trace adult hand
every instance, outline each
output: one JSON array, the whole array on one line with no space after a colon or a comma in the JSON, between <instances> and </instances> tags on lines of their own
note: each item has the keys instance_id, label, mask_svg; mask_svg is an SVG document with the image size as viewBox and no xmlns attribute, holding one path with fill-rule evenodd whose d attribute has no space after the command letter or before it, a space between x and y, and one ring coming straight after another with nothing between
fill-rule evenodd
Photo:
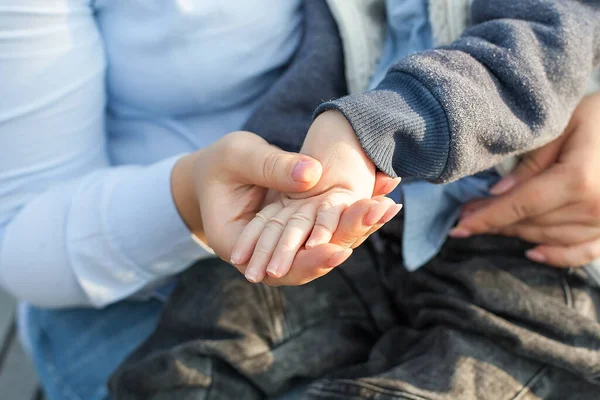
<instances>
[{"instance_id":1,"label":"adult hand","mask_svg":"<svg viewBox=\"0 0 600 400\"><path fill-rule=\"evenodd\" d=\"M230 134L208 147L181 159L174 168L172 178L172 189L174 200L183 219L194 234L212 248L219 257L229 262L234 243L243 229L262 207L268 189L289 192L302 192L310 189L317 184L321 176L322 168L319 162L305 155L285 152L269 144L257 135L247 132L237 132ZM347 259L351 253L350 245L363 240L368 231L353 231L352 218L355 211L360 205L348 210L344 225L338 234L340 245L334 242L301 252L293 263L298 272L283 282L267 282L275 284L301 284L317 278ZM379 174L374 195L386 194L393 190L397 182ZM238 265L240 272L244 273L245 265Z\"/></svg>"},{"instance_id":2,"label":"adult hand","mask_svg":"<svg viewBox=\"0 0 600 400\"><path fill-rule=\"evenodd\" d=\"M465 237L476 234L494 233L509 236L515 236L540 245L526 253L530 259L559 267L582 266L600 257L600 93L585 98L576 110L564 134L556 140L537 150L526 155L513 173L501 181L491 190L492 198L476 201L466 205L458 225L450 234L455 237Z\"/></svg>"}]
</instances>

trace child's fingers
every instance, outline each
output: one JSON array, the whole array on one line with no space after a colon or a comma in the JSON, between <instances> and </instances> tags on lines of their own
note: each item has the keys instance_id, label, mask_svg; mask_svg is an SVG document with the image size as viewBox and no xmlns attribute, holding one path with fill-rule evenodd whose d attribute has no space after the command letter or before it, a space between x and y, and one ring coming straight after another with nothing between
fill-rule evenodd
<instances>
[{"instance_id":1,"label":"child's fingers","mask_svg":"<svg viewBox=\"0 0 600 400\"><path fill-rule=\"evenodd\" d=\"M347 195L338 194L329 197L318 209L315 223L311 234L306 244L306 248L309 249L325 243L329 243L334 233L338 226L340 217L344 210L348 207L350 200Z\"/></svg>"},{"instance_id":2,"label":"child's fingers","mask_svg":"<svg viewBox=\"0 0 600 400\"><path fill-rule=\"evenodd\" d=\"M339 226L332 239L332 243L354 248L360 244L373 232L378 229L377 224L383 224L383 221L390 213L395 212L396 205L391 199L381 196L365 201L360 201L353 204L345 211L341 218Z\"/></svg>"},{"instance_id":3,"label":"child's fingers","mask_svg":"<svg viewBox=\"0 0 600 400\"><path fill-rule=\"evenodd\" d=\"M275 216L284 207L280 202L276 202L267 206L257 213L254 219L251 220L242 231L240 235L233 246L230 263L234 265L242 265L248 263L249 260L264 229L264 228L271 218Z\"/></svg>"},{"instance_id":4,"label":"child's fingers","mask_svg":"<svg viewBox=\"0 0 600 400\"><path fill-rule=\"evenodd\" d=\"M309 202L301 207L295 214L291 216L279 241L271 259L267 267L267 274L272 277L278 278L284 276L288 273L291 266L298 251L303 245L314 226L317 210L317 204L314 202Z\"/></svg>"},{"instance_id":5,"label":"child's fingers","mask_svg":"<svg viewBox=\"0 0 600 400\"><path fill-rule=\"evenodd\" d=\"M381 220L393 202L393 200L386 198L379 198L381 199L376 199L377 203L371 206L368 212L363 219L361 228L372 228L377 222ZM365 232L369 230L365 230Z\"/></svg>"},{"instance_id":6,"label":"child's fingers","mask_svg":"<svg viewBox=\"0 0 600 400\"><path fill-rule=\"evenodd\" d=\"M381 228L384 225L396 216L402 208L404 206L401 204L394 204L390 205L388 209L378 223L372 226L370 230L366 234L360 238L351 246L353 249L359 246L371 235Z\"/></svg>"},{"instance_id":7,"label":"child's fingers","mask_svg":"<svg viewBox=\"0 0 600 400\"><path fill-rule=\"evenodd\" d=\"M372 207L377 206L380 202L375 198L371 199L365 199L357 201L345 210L341 217L340 222L332 238L331 243L348 248L371 227L364 227L363 224L365 218L369 213Z\"/></svg>"},{"instance_id":8,"label":"child's fingers","mask_svg":"<svg viewBox=\"0 0 600 400\"><path fill-rule=\"evenodd\" d=\"M296 207L285 207L276 215L270 218L266 224L259 238L245 273L247 280L254 283L260 282L264 278L267 264L268 264L289 220L296 211Z\"/></svg>"}]
</instances>

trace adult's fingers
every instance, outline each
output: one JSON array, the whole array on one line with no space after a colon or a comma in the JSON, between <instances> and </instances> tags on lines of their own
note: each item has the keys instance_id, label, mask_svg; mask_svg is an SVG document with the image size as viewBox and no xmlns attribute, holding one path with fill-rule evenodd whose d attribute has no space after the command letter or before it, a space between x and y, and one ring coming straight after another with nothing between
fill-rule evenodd
<instances>
[{"instance_id":1,"label":"adult's fingers","mask_svg":"<svg viewBox=\"0 0 600 400\"><path fill-rule=\"evenodd\" d=\"M570 202L572 197L565 174L558 168L552 167L543 173L528 180L507 193L491 200L487 206L463 217L459 222L458 226L451 231L451 237L466 237L476 234L481 234L496 231L501 228L511 225L522 220L538 216L556 209Z\"/></svg>"},{"instance_id":2,"label":"adult's fingers","mask_svg":"<svg viewBox=\"0 0 600 400\"><path fill-rule=\"evenodd\" d=\"M401 180L401 178L393 178L389 176L382 172L378 171L376 174L375 183L373 192L372 197L382 196L386 195L390 193L397 187Z\"/></svg>"},{"instance_id":3,"label":"adult's fingers","mask_svg":"<svg viewBox=\"0 0 600 400\"><path fill-rule=\"evenodd\" d=\"M580 267L600 258L600 239L597 239L571 246L556 246L540 245L527 252L526 256L533 261L548 264L557 267L569 268L570 267Z\"/></svg>"},{"instance_id":4,"label":"adult's fingers","mask_svg":"<svg viewBox=\"0 0 600 400\"><path fill-rule=\"evenodd\" d=\"M300 249L288 274L281 278L274 278L267 275L262 282L273 286L296 286L305 284L326 274L346 261L352 253L353 250L329 243L310 249Z\"/></svg>"},{"instance_id":5,"label":"adult's fingers","mask_svg":"<svg viewBox=\"0 0 600 400\"><path fill-rule=\"evenodd\" d=\"M534 243L542 243L546 245L564 246L577 244L592 240L600 237L600 227L596 226L588 226L576 224L572 224L548 226L543 226L527 223L519 223L501 229L497 233L501 235L513 237L518 237L526 241Z\"/></svg>"},{"instance_id":6,"label":"adult's fingers","mask_svg":"<svg viewBox=\"0 0 600 400\"><path fill-rule=\"evenodd\" d=\"M337 244L350 249L354 243L368 232L371 228L383 215L389 206L386 202L393 203L392 199L382 200L386 198L381 198L366 199L358 201L351 205L342 215L339 225L332 238L331 243Z\"/></svg>"},{"instance_id":7,"label":"adult's fingers","mask_svg":"<svg viewBox=\"0 0 600 400\"><path fill-rule=\"evenodd\" d=\"M591 227L600 226L600 208L597 204L591 203L580 202L576 203L570 204L552 211L527 220L522 222L534 225L543 226L550 226L575 224L582 225L586 227Z\"/></svg>"},{"instance_id":8,"label":"adult's fingers","mask_svg":"<svg viewBox=\"0 0 600 400\"><path fill-rule=\"evenodd\" d=\"M338 228L333 237L331 242L346 247L356 248L373 233L396 215L401 208L401 205L397 205L391 199L381 196L372 199L359 201L351 205L343 214Z\"/></svg>"},{"instance_id":9,"label":"adult's fingers","mask_svg":"<svg viewBox=\"0 0 600 400\"><path fill-rule=\"evenodd\" d=\"M489 204L493 199L494 198L481 198L483 199L479 199L473 200L463 205L461 209L461 218L463 218L474 213L476 211L483 208Z\"/></svg>"},{"instance_id":10,"label":"adult's fingers","mask_svg":"<svg viewBox=\"0 0 600 400\"><path fill-rule=\"evenodd\" d=\"M322 174L322 166L317 160L305 155L287 152L269 144L265 140L250 132L235 132L224 137L215 148L218 152L213 159L221 167L228 172L228 179L234 178L241 184L249 184L272 189L283 192L302 192L310 189L317 184Z\"/></svg>"},{"instance_id":11,"label":"adult's fingers","mask_svg":"<svg viewBox=\"0 0 600 400\"><path fill-rule=\"evenodd\" d=\"M354 243L351 247L354 249L361 245L366 240L374 233L380 229L384 225L391 220L399 213L403 206L402 204L395 204L390 206L378 223L372 226L370 230L364 235L356 241Z\"/></svg>"}]
</instances>

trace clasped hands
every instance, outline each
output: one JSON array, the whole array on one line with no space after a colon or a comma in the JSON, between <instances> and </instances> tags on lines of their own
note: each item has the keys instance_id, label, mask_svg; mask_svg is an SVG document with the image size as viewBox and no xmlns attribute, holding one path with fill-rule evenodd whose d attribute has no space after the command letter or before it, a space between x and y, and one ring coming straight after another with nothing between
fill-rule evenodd
<instances>
[{"instance_id":1,"label":"clasped hands","mask_svg":"<svg viewBox=\"0 0 600 400\"><path fill-rule=\"evenodd\" d=\"M372 162L364 153L351 127L342 115L332 110L319 116L310 128L301 154L288 153L268 144L257 135L247 132L236 132L228 135L211 146L182 158L175 166L172 177L172 193L181 216L192 232L211 247L219 257L231 263L252 282L262 281L271 285L300 285L324 275L345 261L356 247L399 212L401 207L385 196L400 182L378 172ZM561 267L580 266L600 257L600 94L585 98L575 112L564 134L554 141L524 156L516 170L490 190L493 196L465 204L458 226L450 233L454 238L480 234L496 234L518 237L536 244L525 256L535 261Z\"/></svg>"},{"instance_id":2,"label":"clasped hands","mask_svg":"<svg viewBox=\"0 0 600 400\"><path fill-rule=\"evenodd\" d=\"M257 135L247 132L234 132L206 148L182 158L175 166L171 179L173 196L181 217L193 233L212 248L218 256L232 264L252 282L264 282L271 285L300 285L322 276L344 262L356 247L399 212L401 207L385 196L397 186L399 181L376 171L375 166L364 152L350 125L342 115L334 111L328 111L316 118L308 133L300 154L285 152L269 144Z\"/></svg>"}]
</instances>

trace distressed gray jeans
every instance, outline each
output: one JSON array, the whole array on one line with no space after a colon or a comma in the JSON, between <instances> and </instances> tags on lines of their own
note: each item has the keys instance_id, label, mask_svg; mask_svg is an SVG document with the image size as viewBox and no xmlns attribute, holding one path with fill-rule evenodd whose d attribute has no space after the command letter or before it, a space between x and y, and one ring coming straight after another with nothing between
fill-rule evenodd
<instances>
[{"instance_id":1,"label":"distressed gray jeans","mask_svg":"<svg viewBox=\"0 0 600 400\"><path fill-rule=\"evenodd\" d=\"M400 239L392 233L400 228L396 220L381 233L386 248L377 252L373 246L363 245L346 264L306 286L277 288L250 284L233 268L217 260L204 261L185 272L167 304L156 332L111 376L110 387L114 400L264 399L284 392L301 382L311 381L302 396L306 399L508 400L513 399L600 400L600 291L591 285L585 272L556 269L530 262L522 255L529 245L518 240L490 236L448 241L438 256L419 271L410 274L401 266Z\"/></svg>"}]
</instances>

